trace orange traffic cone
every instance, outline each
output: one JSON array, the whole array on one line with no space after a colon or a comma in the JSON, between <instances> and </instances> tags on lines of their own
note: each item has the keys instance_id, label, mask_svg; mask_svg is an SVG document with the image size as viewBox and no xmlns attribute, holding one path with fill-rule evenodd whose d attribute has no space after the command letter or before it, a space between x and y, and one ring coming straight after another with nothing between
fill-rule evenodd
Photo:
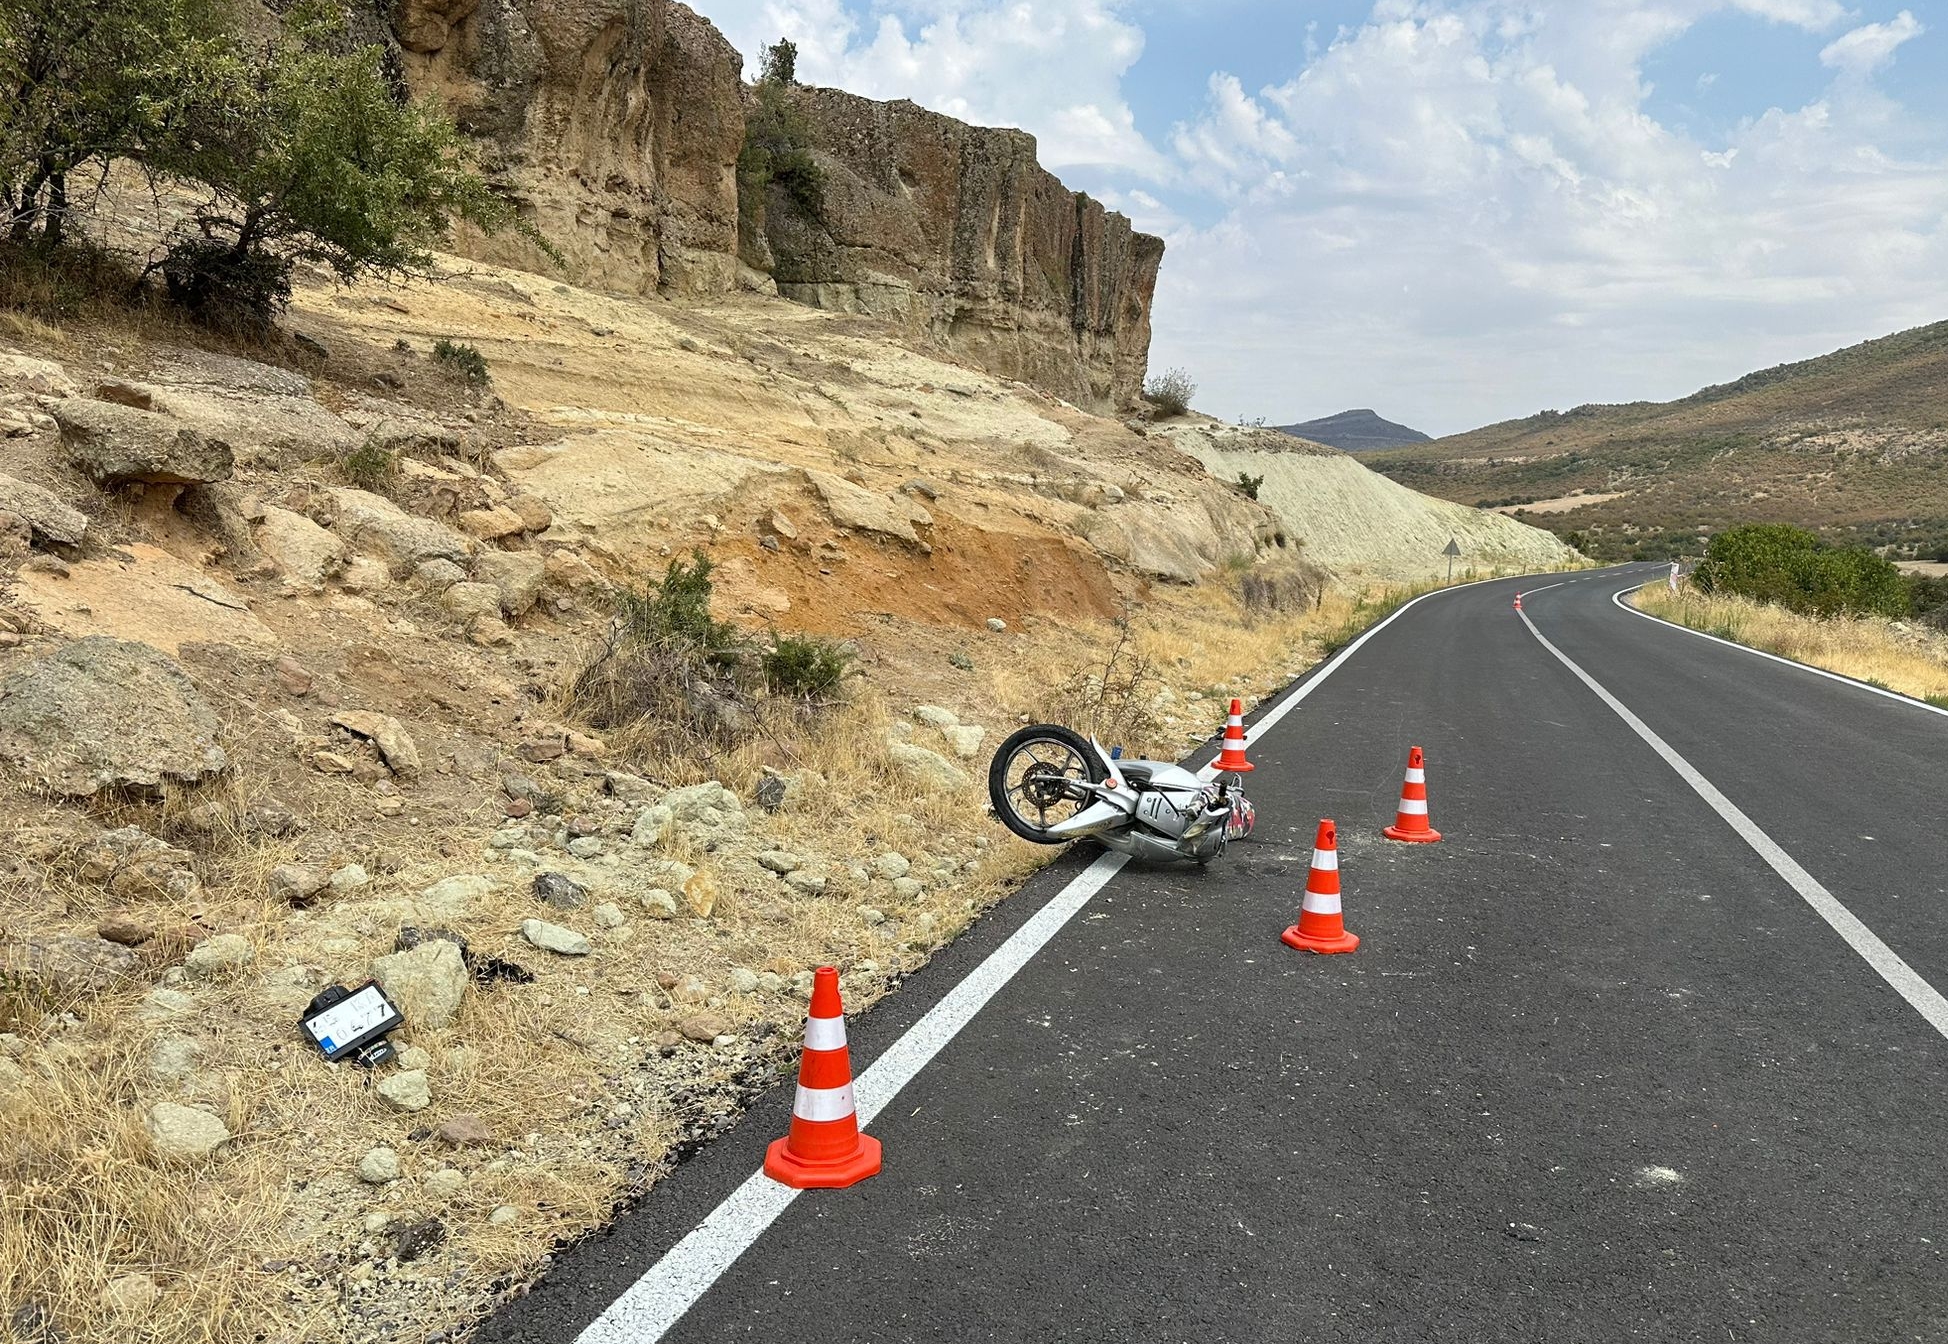
<instances>
[{"instance_id":1,"label":"orange traffic cone","mask_svg":"<svg viewBox=\"0 0 1948 1344\"><path fill-rule=\"evenodd\" d=\"M1429 843L1441 840L1442 835L1430 827L1422 748L1415 746L1410 749L1405 778L1394 824L1383 829L1383 836L1398 841Z\"/></svg>"},{"instance_id":2,"label":"orange traffic cone","mask_svg":"<svg viewBox=\"0 0 1948 1344\"><path fill-rule=\"evenodd\" d=\"M1352 952L1360 943L1359 937L1345 930L1342 913L1334 821L1327 819L1320 822L1298 923L1283 932L1282 941L1293 948L1320 953Z\"/></svg>"},{"instance_id":3,"label":"orange traffic cone","mask_svg":"<svg viewBox=\"0 0 1948 1344\"><path fill-rule=\"evenodd\" d=\"M1514 610L1518 611L1522 611L1522 595L1519 591L1515 596L1514 601Z\"/></svg>"},{"instance_id":4,"label":"orange traffic cone","mask_svg":"<svg viewBox=\"0 0 1948 1344\"><path fill-rule=\"evenodd\" d=\"M1231 702L1225 729L1222 750L1216 764L1217 771L1243 773L1252 771L1255 767L1246 759L1241 700L1234 698Z\"/></svg>"},{"instance_id":5,"label":"orange traffic cone","mask_svg":"<svg viewBox=\"0 0 1948 1344\"><path fill-rule=\"evenodd\" d=\"M796 1189L847 1187L881 1171L881 1144L877 1139L859 1133L837 970L829 966L816 969L792 1122L788 1136L774 1141L767 1149L763 1170L774 1179Z\"/></svg>"}]
</instances>

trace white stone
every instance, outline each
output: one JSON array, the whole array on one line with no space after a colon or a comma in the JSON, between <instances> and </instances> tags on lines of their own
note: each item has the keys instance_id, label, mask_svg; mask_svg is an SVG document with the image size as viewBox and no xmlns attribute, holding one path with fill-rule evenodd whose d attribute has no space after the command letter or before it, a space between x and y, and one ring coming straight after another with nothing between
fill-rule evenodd
<instances>
[{"instance_id":1,"label":"white stone","mask_svg":"<svg viewBox=\"0 0 1948 1344\"><path fill-rule=\"evenodd\" d=\"M408 1112L424 1111L431 1103L430 1085L425 1070L407 1070L389 1075L377 1084L375 1091L392 1109Z\"/></svg>"},{"instance_id":2,"label":"white stone","mask_svg":"<svg viewBox=\"0 0 1948 1344\"><path fill-rule=\"evenodd\" d=\"M535 918L523 920L521 927L522 935L534 946L566 956L586 956L592 951L592 946L585 936L573 930Z\"/></svg>"},{"instance_id":3,"label":"white stone","mask_svg":"<svg viewBox=\"0 0 1948 1344\"><path fill-rule=\"evenodd\" d=\"M389 1147L376 1147L371 1149L362 1157L357 1165L357 1173L361 1181L371 1184L383 1184L400 1179L401 1173L401 1164L397 1153Z\"/></svg>"},{"instance_id":4,"label":"white stone","mask_svg":"<svg viewBox=\"0 0 1948 1344\"><path fill-rule=\"evenodd\" d=\"M145 1125L156 1153L165 1160L175 1162L195 1162L211 1156L220 1145L233 1138L224 1121L207 1111L167 1101L156 1103L145 1118Z\"/></svg>"},{"instance_id":5,"label":"white stone","mask_svg":"<svg viewBox=\"0 0 1948 1344\"><path fill-rule=\"evenodd\" d=\"M911 865L906 856L895 851L886 851L877 856L873 862L873 868L877 875L888 880L894 880L904 877L909 873Z\"/></svg>"},{"instance_id":6,"label":"white stone","mask_svg":"<svg viewBox=\"0 0 1948 1344\"><path fill-rule=\"evenodd\" d=\"M194 948L186 959L184 968L190 978L207 980L219 978L235 972L255 961L255 952L248 940L239 934L218 934L206 940Z\"/></svg>"}]
</instances>

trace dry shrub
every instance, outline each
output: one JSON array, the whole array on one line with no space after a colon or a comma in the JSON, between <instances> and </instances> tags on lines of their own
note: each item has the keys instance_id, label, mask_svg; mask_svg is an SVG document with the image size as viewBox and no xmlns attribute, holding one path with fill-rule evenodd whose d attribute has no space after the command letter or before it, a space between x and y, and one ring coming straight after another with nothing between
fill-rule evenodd
<instances>
[{"instance_id":1,"label":"dry shrub","mask_svg":"<svg viewBox=\"0 0 1948 1344\"><path fill-rule=\"evenodd\" d=\"M1322 605L1328 576L1322 569L1304 561L1290 560L1278 564L1254 567L1241 574L1239 580L1239 596L1247 622L1254 624L1264 618L1317 610Z\"/></svg>"},{"instance_id":2,"label":"dry shrub","mask_svg":"<svg viewBox=\"0 0 1948 1344\"><path fill-rule=\"evenodd\" d=\"M1141 648L1129 618L1115 622L1116 637L1097 666L1073 673L1054 688L1043 703L1045 720L1061 723L1108 743L1130 744L1140 749L1160 738L1162 725L1157 713L1158 695L1165 685L1153 658Z\"/></svg>"}]
</instances>

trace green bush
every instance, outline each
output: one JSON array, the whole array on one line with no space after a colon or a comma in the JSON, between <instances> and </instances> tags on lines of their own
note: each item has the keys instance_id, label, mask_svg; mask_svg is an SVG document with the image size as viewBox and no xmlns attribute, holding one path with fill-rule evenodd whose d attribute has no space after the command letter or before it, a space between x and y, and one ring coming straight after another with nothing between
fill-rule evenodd
<instances>
[{"instance_id":1,"label":"green bush","mask_svg":"<svg viewBox=\"0 0 1948 1344\"><path fill-rule=\"evenodd\" d=\"M1239 488L1247 497L1255 501L1259 498L1259 491L1263 484L1265 479L1264 475L1252 476L1242 471L1238 474L1237 483Z\"/></svg>"},{"instance_id":2,"label":"green bush","mask_svg":"<svg viewBox=\"0 0 1948 1344\"><path fill-rule=\"evenodd\" d=\"M639 593L623 589L617 596L617 614L625 638L638 643L674 642L716 663L734 663L745 650L745 642L733 624L712 618L709 607L713 589L713 562L700 550L693 551L690 563L674 558L667 567L664 579Z\"/></svg>"},{"instance_id":3,"label":"green bush","mask_svg":"<svg viewBox=\"0 0 1948 1344\"><path fill-rule=\"evenodd\" d=\"M755 87L755 106L747 117L745 141L738 158L736 170L740 212L761 219L768 188L775 183L801 212L813 218L823 213L825 176L811 152L811 131L791 94L795 81L796 48L786 40L765 50L761 77Z\"/></svg>"},{"instance_id":4,"label":"green bush","mask_svg":"<svg viewBox=\"0 0 1948 1344\"><path fill-rule=\"evenodd\" d=\"M1866 615L1904 616L1909 610L1909 593L1897 568L1885 558L1862 548L1832 548L1811 532L1785 524L1749 524L1724 530L1710 539L1705 558L1693 575L1693 582L1703 593L1723 592L1783 606L1788 609L1817 616Z\"/></svg>"},{"instance_id":5,"label":"green bush","mask_svg":"<svg viewBox=\"0 0 1948 1344\"><path fill-rule=\"evenodd\" d=\"M382 494L386 492L398 475L397 456L374 439L368 439L349 453L340 462L340 472L350 484L362 489Z\"/></svg>"},{"instance_id":6,"label":"green bush","mask_svg":"<svg viewBox=\"0 0 1948 1344\"><path fill-rule=\"evenodd\" d=\"M1190 408L1191 399L1196 395L1197 385L1187 370L1180 367L1171 369L1149 380L1145 385L1144 394L1163 417L1168 418L1184 415Z\"/></svg>"},{"instance_id":7,"label":"green bush","mask_svg":"<svg viewBox=\"0 0 1948 1344\"><path fill-rule=\"evenodd\" d=\"M767 686L772 693L810 700L829 698L837 691L852 662L852 655L838 643L812 635L791 634L778 637L773 648L763 656L762 666Z\"/></svg>"},{"instance_id":8,"label":"green bush","mask_svg":"<svg viewBox=\"0 0 1948 1344\"><path fill-rule=\"evenodd\" d=\"M484 386L491 380L487 364L479 349L469 344L458 343L442 338L432 346L432 357L462 381L473 387Z\"/></svg>"}]
</instances>

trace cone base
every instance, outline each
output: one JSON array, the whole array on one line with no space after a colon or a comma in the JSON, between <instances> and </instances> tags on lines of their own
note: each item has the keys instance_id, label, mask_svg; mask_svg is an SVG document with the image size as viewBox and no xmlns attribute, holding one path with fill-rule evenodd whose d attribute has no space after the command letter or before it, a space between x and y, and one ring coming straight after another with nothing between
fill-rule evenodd
<instances>
[{"instance_id":1,"label":"cone base","mask_svg":"<svg viewBox=\"0 0 1948 1344\"><path fill-rule=\"evenodd\" d=\"M834 1189L848 1187L880 1172L882 1164L882 1149L880 1140L861 1133L856 1151L848 1157L832 1162L807 1162L789 1152L787 1137L772 1142L767 1149L764 1165L766 1175L787 1186L797 1189Z\"/></svg>"},{"instance_id":2,"label":"cone base","mask_svg":"<svg viewBox=\"0 0 1948 1344\"><path fill-rule=\"evenodd\" d=\"M1394 825L1383 828L1382 835L1389 839L1412 843L1431 843L1441 841L1442 834L1430 828L1417 831L1408 831Z\"/></svg>"},{"instance_id":3,"label":"cone base","mask_svg":"<svg viewBox=\"0 0 1948 1344\"><path fill-rule=\"evenodd\" d=\"M1241 760L1235 763L1227 763L1221 754L1214 767L1221 773L1248 773L1256 768L1249 761Z\"/></svg>"},{"instance_id":4,"label":"cone base","mask_svg":"<svg viewBox=\"0 0 1948 1344\"><path fill-rule=\"evenodd\" d=\"M1323 954L1350 953L1360 944L1360 937L1350 932L1344 932L1336 938L1320 938L1309 936L1301 932L1298 926L1294 925L1285 930L1280 940L1295 949Z\"/></svg>"}]
</instances>

